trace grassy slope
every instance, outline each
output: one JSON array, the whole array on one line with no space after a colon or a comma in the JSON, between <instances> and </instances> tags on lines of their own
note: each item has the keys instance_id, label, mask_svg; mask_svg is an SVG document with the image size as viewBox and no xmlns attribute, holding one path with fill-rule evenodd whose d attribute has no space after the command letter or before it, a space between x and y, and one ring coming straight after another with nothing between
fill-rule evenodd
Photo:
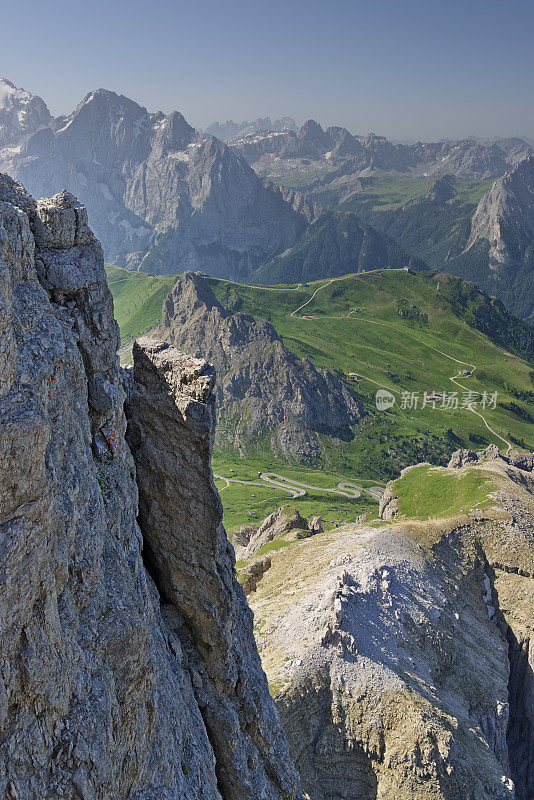
<instances>
[{"instance_id":1,"label":"grassy slope","mask_svg":"<svg viewBox=\"0 0 534 800\"><path fill-rule=\"evenodd\" d=\"M275 181L281 185L296 186L314 198L326 208L353 211L364 218L375 212L384 212L396 210L410 201L424 196L436 180L436 176L420 177L401 176L379 171L370 177L362 179L363 187L354 176L348 175L332 182L327 182L324 175L316 174L313 169L296 175L289 172L287 176L278 176ZM460 178L456 180L457 198L459 203L475 206L492 185L493 179L479 180ZM317 178L321 178L322 185L318 185Z\"/></svg>"},{"instance_id":2,"label":"grassy slope","mask_svg":"<svg viewBox=\"0 0 534 800\"><path fill-rule=\"evenodd\" d=\"M402 391L455 391L450 378L467 365L455 363L454 358L477 366L473 376L461 379L464 385L477 392L499 392L499 401L509 402L515 391L532 391L531 368L524 360L505 352L467 324L451 302L457 282L453 279L438 280L426 273L410 274L392 270L342 278L328 284L324 280L300 287L252 288L213 279L209 280L222 303L230 298L234 308L269 319L293 351L321 366L334 367L345 373L355 372L362 377L353 383L369 409L373 409L375 392L379 385L389 389L400 402ZM402 411L398 404L391 411L368 416L362 423L356 442L327 450L327 460L338 471L363 477L393 477L401 466L420 460L434 450L438 461L444 462L445 452L469 443L469 434L478 438L477 444L502 443L485 428L481 420L466 409L454 411L432 410ZM509 433L533 446L531 425L498 405L486 414L490 425L507 439ZM419 324L398 315L398 301L402 298L428 316L428 324ZM321 286L325 286L303 311L314 318L302 319L290 314ZM347 319L346 314L356 306L363 312Z\"/></svg>"},{"instance_id":3,"label":"grassy slope","mask_svg":"<svg viewBox=\"0 0 534 800\"><path fill-rule=\"evenodd\" d=\"M436 204L422 197L428 186L428 179L415 179L385 176L373 180L362 190L345 199L336 191L323 198L341 210L354 212L379 231L388 235L410 254L430 265L473 281L491 294L497 294L511 311L522 318L533 318L534 256L519 250L516 255L517 261L497 273L489 269L489 242L483 241L465 251L471 228L471 220L479 201L492 185L492 179L479 181L461 179L455 180L455 195L451 202ZM510 242L514 241L514 231L509 231L506 238ZM409 199L418 201L403 206Z\"/></svg>"},{"instance_id":4,"label":"grassy slope","mask_svg":"<svg viewBox=\"0 0 534 800\"><path fill-rule=\"evenodd\" d=\"M532 322L534 318L532 295L534 290L533 264L534 256L528 249L519 253L515 262L498 274L489 269L489 243L484 241L465 251L470 232L472 217L479 201L492 185L493 180L454 179L455 195L451 202L443 203L429 202L424 196L435 181L435 177L417 177L397 176L380 172L359 181L351 174L330 182L324 175L321 182L310 172L300 175L300 188L327 209L352 212L378 231L389 236L412 257L421 259L427 264L473 281L491 294L497 294L513 313ZM294 184L295 176L290 173L276 178L280 184ZM508 233L509 242L514 240L513 230Z\"/></svg>"},{"instance_id":5,"label":"grassy slope","mask_svg":"<svg viewBox=\"0 0 534 800\"><path fill-rule=\"evenodd\" d=\"M106 264L106 273L108 281L114 300L115 316L119 324L121 335L121 344L123 345L160 323L163 303L166 296L176 280L176 276L163 276L155 277L139 272L131 272L122 268Z\"/></svg>"},{"instance_id":6,"label":"grassy slope","mask_svg":"<svg viewBox=\"0 0 534 800\"><path fill-rule=\"evenodd\" d=\"M482 510L492 504L491 494L496 488L483 470L471 469L466 472L457 471L448 473L438 469L422 465L410 470L401 478L395 481L393 491L398 496L399 516L424 520L455 516L466 513L473 509Z\"/></svg>"}]
</instances>

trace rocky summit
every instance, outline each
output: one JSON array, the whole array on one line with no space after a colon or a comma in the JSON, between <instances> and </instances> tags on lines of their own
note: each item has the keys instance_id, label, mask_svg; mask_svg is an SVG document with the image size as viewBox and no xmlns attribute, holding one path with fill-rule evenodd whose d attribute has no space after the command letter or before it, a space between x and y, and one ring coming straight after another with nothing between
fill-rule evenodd
<instances>
[{"instance_id":1,"label":"rocky summit","mask_svg":"<svg viewBox=\"0 0 534 800\"><path fill-rule=\"evenodd\" d=\"M300 797L298 782L253 641L252 616L235 576L233 552L221 523L222 510L209 467L214 428L213 370L204 360L186 356L158 341L138 341L133 371L121 373L117 356L118 334L100 246L88 226L86 209L68 192L36 202L20 185L2 174L0 184L0 542L1 663L0 668L0 795L7 800L127 800L292 800Z\"/></svg>"},{"instance_id":2,"label":"rocky summit","mask_svg":"<svg viewBox=\"0 0 534 800\"><path fill-rule=\"evenodd\" d=\"M180 277L165 301L159 335L185 352L204 357L215 366L218 377L216 392L218 421L216 436L218 444L242 454L263 440L274 453L288 459L313 464L320 462L323 453L321 435L340 442L353 439L355 435L353 428L364 413L355 393L335 371L317 368L307 359L300 359L284 345L281 337L268 321L248 314L230 311L217 300L209 283L201 276L188 272Z\"/></svg>"},{"instance_id":3,"label":"rocky summit","mask_svg":"<svg viewBox=\"0 0 534 800\"><path fill-rule=\"evenodd\" d=\"M449 469L418 464L389 486L389 500L383 503L382 519L319 533L295 534L277 520L266 520L259 530L271 530L283 545L241 564L241 574L254 615L257 641L282 722L304 789L312 800L527 800L534 794L534 687L533 676L534 482L532 453L500 457L496 447L482 453L464 450L454 456ZM452 514L450 503L455 486L484 487L485 501L473 496L466 507ZM388 521L391 498L398 500L395 520ZM244 545L257 531L237 533ZM430 506L440 497L446 514Z\"/></svg>"}]
</instances>

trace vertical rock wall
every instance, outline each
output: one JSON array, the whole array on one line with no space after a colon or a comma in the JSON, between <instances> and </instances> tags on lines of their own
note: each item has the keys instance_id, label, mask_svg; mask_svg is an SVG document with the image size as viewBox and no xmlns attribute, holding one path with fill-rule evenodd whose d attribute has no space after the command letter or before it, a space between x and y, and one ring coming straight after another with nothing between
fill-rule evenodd
<instances>
[{"instance_id":1,"label":"vertical rock wall","mask_svg":"<svg viewBox=\"0 0 534 800\"><path fill-rule=\"evenodd\" d=\"M222 795L230 800L245 800L249 798L292 797L294 790L294 775L261 667L252 632L252 615L234 573L234 555L221 522L223 509L211 475L210 460L215 426L214 371L204 360L185 356L170 345L144 338L134 344L134 379L129 404L130 431L129 441L136 462L140 497L140 520L148 562L157 585L170 626L175 625L190 655L195 693L216 758L216 772Z\"/></svg>"},{"instance_id":2,"label":"vertical rock wall","mask_svg":"<svg viewBox=\"0 0 534 800\"><path fill-rule=\"evenodd\" d=\"M18 183L0 175L0 798L7 800L67 799L100 800L228 800L232 797L297 798L297 779L289 759L252 639L250 613L232 587L232 562L220 523L220 508L216 492L203 493L209 479L210 417L209 393L202 395L196 437L180 450L188 460L180 465L180 475L192 492L188 550L189 566L182 576L170 542L159 556L157 575L169 575L165 605L143 563L134 462L125 440L124 398L117 355L118 335L100 247L88 227L85 209L68 193L36 203ZM142 501L162 508L171 500L165 471L153 485L162 494ZM232 739L219 741L215 716L227 717ZM162 426L172 438L173 410L158 424L156 403L154 427ZM240 770L239 794L227 794L235 768ZM209 622L205 643L197 632ZM152 449L159 459L161 448L157 440ZM199 564L197 587L191 577Z\"/></svg>"}]
</instances>

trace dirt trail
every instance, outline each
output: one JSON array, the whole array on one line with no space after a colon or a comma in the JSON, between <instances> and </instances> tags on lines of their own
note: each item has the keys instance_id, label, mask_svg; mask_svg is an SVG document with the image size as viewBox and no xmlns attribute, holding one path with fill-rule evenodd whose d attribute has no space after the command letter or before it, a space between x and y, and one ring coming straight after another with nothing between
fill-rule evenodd
<instances>
[{"instance_id":1,"label":"dirt trail","mask_svg":"<svg viewBox=\"0 0 534 800\"><path fill-rule=\"evenodd\" d=\"M315 297L318 292L330 285L335 279L331 279L329 282L317 288L311 296L307 301L292 312L290 316L295 316L298 312L310 303Z\"/></svg>"},{"instance_id":2,"label":"dirt trail","mask_svg":"<svg viewBox=\"0 0 534 800\"><path fill-rule=\"evenodd\" d=\"M412 334L405 332L405 335L422 345L455 362L470 368L471 374L477 369L477 365L456 358L433 346L421 340ZM473 406L475 401L467 405L467 410L479 417L482 421L487 429L498 439L507 446L506 454L512 450L512 444L493 429L482 414L474 409ZM349 317L355 321L389 328L395 331L398 329L387 323L361 318L350 316L356 312L353 310L342 316L349 318ZM316 290L307 302L292 312L290 316L295 316L298 312L313 300L319 290L331 284L333 280ZM467 392L471 390L467 387L458 382L457 378L462 374L460 372L448 379ZM396 393L400 394L399 390L393 390L369 378L358 374L362 379L380 386ZM307 317L299 317L303 320ZM310 316L309 319L315 319Z\"/></svg>"},{"instance_id":3,"label":"dirt trail","mask_svg":"<svg viewBox=\"0 0 534 800\"><path fill-rule=\"evenodd\" d=\"M483 422L485 426L494 436L507 445L506 455L512 450L512 444L495 431L488 423L484 416L473 408L473 403L469 403L467 407L470 411L479 417ZM462 384L457 379L461 376L461 372L450 378L453 383L461 388L465 391L470 391L470 389ZM473 371L477 368L474 366Z\"/></svg>"}]
</instances>

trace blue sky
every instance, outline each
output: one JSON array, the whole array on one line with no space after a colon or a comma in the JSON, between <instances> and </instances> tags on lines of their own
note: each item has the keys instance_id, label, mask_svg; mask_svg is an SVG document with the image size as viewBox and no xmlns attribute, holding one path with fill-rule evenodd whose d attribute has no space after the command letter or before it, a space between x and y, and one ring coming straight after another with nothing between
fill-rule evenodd
<instances>
[{"instance_id":1,"label":"blue sky","mask_svg":"<svg viewBox=\"0 0 534 800\"><path fill-rule=\"evenodd\" d=\"M371 131L399 139L434 139L472 135L534 135L534 3L530 0L447 0L403 0L362 3L358 0L213 1L129 0L64 1L0 0L3 26L0 73L18 85L44 97L54 114L69 113L88 91L102 86L129 96L151 110L180 110L193 125L205 126L214 120L253 118L260 115L291 115L301 122L313 116L324 125L340 124L361 135Z\"/></svg>"}]
</instances>

